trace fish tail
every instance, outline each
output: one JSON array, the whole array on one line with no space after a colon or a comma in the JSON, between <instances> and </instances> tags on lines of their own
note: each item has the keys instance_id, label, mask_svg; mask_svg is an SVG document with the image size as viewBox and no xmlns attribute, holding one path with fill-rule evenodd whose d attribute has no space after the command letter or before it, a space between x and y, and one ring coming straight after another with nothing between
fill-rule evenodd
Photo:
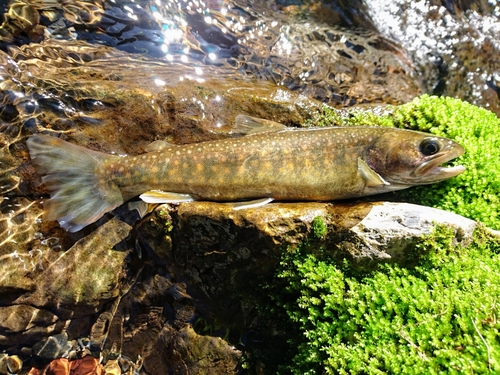
<instances>
[{"instance_id":1,"label":"fish tail","mask_svg":"<svg viewBox=\"0 0 500 375\"><path fill-rule=\"evenodd\" d=\"M62 227L70 232L75 232L94 222L113 209L123 203L123 199L120 189L111 180L99 175L99 166L106 160L118 157L98 152L75 145L54 137L43 135L34 135L27 140L27 144L33 164L38 174L42 175L42 181L49 190L51 198L44 205L45 212L43 217L48 220L57 220Z\"/></svg>"}]
</instances>

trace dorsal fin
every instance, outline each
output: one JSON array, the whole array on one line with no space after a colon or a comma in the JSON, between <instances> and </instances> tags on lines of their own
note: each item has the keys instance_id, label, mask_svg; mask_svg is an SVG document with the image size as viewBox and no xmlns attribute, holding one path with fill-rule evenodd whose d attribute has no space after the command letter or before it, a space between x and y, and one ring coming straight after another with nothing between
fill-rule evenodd
<instances>
[{"instance_id":1,"label":"dorsal fin","mask_svg":"<svg viewBox=\"0 0 500 375\"><path fill-rule=\"evenodd\" d=\"M287 128L285 125L269 120L258 118L241 114L236 116L234 124L234 129L231 133L243 134L246 135L286 130Z\"/></svg>"},{"instance_id":2,"label":"dorsal fin","mask_svg":"<svg viewBox=\"0 0 500 375\"><path fill-rule=\"evenodd\" d=\"M154 152L161 151L166 148L175 146L177 145L175 145L163 140L156 140L149 144L145 149L146 152Z\"/></svg>"}]
</instances>

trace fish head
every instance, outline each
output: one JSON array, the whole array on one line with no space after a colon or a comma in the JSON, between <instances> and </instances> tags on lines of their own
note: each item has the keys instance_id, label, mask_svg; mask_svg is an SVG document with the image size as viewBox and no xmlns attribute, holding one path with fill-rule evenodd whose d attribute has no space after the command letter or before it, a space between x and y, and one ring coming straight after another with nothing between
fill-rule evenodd
<instances>
[{"instance_id":1,"label":"fish head","mask_svg":"<svg viewBox=\"0 0 500 375\"><path fill-rule=\"evenodd\" d=\"M464 148L457 143L447 138L435 136L430 134L406 130L385 133L376 139L368 148L366 154L366 162L370 167L392 185L408 186L430 184L445 180L464 172L465 168L461 165L453 166L445 166L444 164L464 154Z\"/></svg>"}]
</instances>

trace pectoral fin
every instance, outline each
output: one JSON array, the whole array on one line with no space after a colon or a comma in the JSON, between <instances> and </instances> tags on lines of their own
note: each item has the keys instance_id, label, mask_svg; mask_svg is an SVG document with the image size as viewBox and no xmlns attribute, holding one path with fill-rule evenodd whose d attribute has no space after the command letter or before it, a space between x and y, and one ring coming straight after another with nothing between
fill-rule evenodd
<instances>
[{"instance_id":1,"label":"pectoral fin","mask_svg":"<svg viewBox=\"0 0 500 375\"><path fill-rule=\"evenodd\" d=\"M144 193L139 196L144 202L149 203L178 203L194 201L196 199L192 195L168 192L164 192L159 190L149 191Z\"/></svg>"},{"instance_id":2,"label":"pectoral fin","mask_svg":"<svg viewBox=\"0 0 500 375\"><path fill-rule=\"evenodd\" d=\"M254 208L260 207L265 205L273 201L275 199L271 198L264 198L260 199L235 203L231 203L233 210L238 210Z\"/></svg>"},{"instance_id":3,"label":"pectoral fin","mask_svg":"<svg viewBox=\"0 0 500 375\"><path fill-rule=\"evenodd\" d=\"M235 133L247 135L261 133L281 131L288 129L285 125L269 120L257 118L241 114L236 116L235 120L233 133Z\"/></svg>"},{"instance_id":4,"label":"pectoral fin","mask_svg":"<svg viewBox=\"0 0 500 375\"><path fill-rule=\"evenodd\" d=\"M141 219L146 216L146 214L150 213L156 206L155 204L147 203L144 201L136 201L132 202L129 202L128 205L129 210L137 210L138 213Z\"/></svg>"},{"instance_id":5,"label":"pectoral fin","mask_svg":"<svg viewBox=\"0 0 500 375\"><path fill-rule=\"evenodd\" d=\"M383 186L391 185L371 168L367 165L365 161L358 157L358 172L365 182L365 185L369 187Z\"/></svg>"}]
</instances>

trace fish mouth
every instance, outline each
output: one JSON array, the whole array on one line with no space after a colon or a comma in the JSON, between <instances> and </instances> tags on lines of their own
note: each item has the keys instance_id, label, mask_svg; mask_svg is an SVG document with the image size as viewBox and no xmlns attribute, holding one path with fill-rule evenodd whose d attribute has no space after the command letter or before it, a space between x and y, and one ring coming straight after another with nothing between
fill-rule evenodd
<instances>
[{"instance_id":1,"label":"fish mouth","mask_svg":"<svg viewBox=\"0 0 500 375\"><path fill-rule=\"evenodd\" d=\"M458 175L465 171L465 167L461 165L455 166L444 166L444 164L462 155L465 150L461 146L433 155L432 159L426 161L419 165L410 175L411 177L420 178L424 177L428 183L431 183L447 179Z\"/></svg>"}]
</instances>

